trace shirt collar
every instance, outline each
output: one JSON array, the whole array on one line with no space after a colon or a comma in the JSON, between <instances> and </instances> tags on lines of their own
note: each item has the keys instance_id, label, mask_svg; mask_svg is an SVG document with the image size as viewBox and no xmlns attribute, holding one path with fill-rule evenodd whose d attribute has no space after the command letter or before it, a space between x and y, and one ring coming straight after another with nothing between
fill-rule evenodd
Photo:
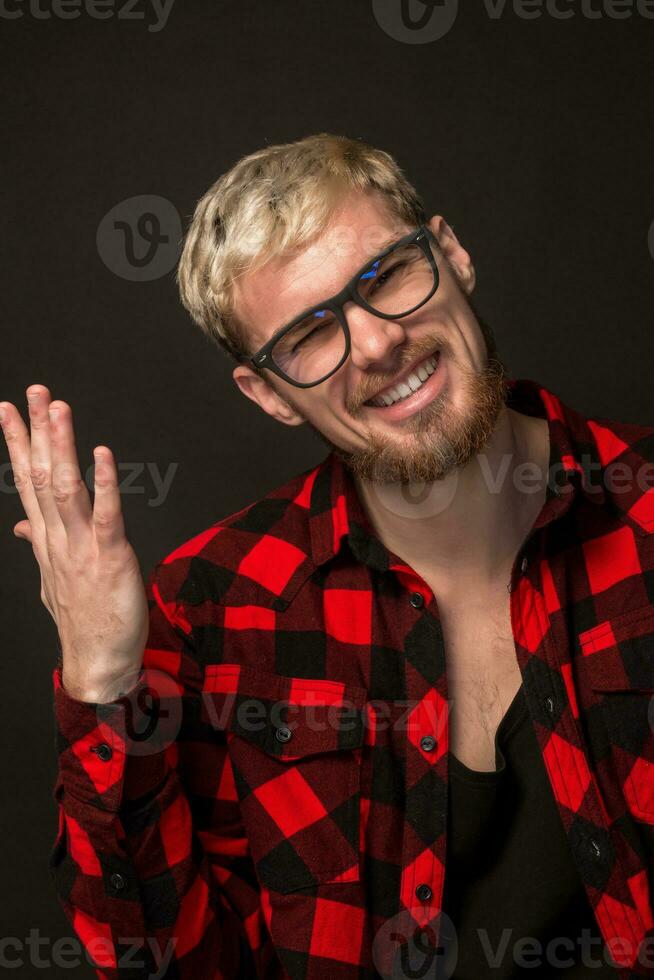
<instances>
[{"instance_id":1,"label":"shirt collar","mask_svg":"<svg viewBox=\"0 0 654 980\"><path fill-rule=\"evenodd\" d=\"M641 535L654 532L654 431L645 427L612 422L606 419L592 420L586 418L564 403L551 391L534 381L526 379L506 379L506 404L519 412L547 419L550 439L550 478L544 507L534 527L538 528L563 515L580 496L596 505L609 507L619 519ZM383 571L389 567L389 553L378 538L358 495L351 472L333 450L313 471L311 486L305 488L309 495L309 514L311 557L316 567L334 557L346 541L357 560ZM644 467L649 467L649 490L643 477ZM628 474L642 475L638 482ZM607 468L610 464L610 476L607 481Z\"/></svg>"}]
</instances>

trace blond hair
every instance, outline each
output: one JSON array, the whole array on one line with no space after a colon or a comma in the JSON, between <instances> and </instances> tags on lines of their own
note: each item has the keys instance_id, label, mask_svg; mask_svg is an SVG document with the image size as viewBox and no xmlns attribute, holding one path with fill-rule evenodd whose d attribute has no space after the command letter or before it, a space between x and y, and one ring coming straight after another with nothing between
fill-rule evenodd
<instances>
[{"instance_id":1,"label":"blond hair","mask_svg":"<svg viewBox=\"0 0 654 980\"><path fill-rule=\"evenodd\" d=\"M391 215L414 228L427 220L422 200L389 153L372 147L361 140L322 132L293 142L266 147L242 158L210 187L197 204L186 235L176 276L182 303L205 334L239 362L249 353L246 330L235 309L234 283L237 277L309 241L323 231L343 195L351 190L374 190L381 193Z\"/></svg>"}]
</instances>

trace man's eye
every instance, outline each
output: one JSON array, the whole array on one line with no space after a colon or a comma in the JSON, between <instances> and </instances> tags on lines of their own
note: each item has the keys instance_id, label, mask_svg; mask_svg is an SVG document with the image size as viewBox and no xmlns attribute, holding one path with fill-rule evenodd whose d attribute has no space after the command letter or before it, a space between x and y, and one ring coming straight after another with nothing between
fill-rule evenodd
<instances>
[{"instance_id":1,"label":"man's eye","mask_svg":"<svg viewBox=\"0 0 654 980\"><path fill-rule=\"evenodd\" d=\"M406 263L398 262L388 269L384 270L374 281L370 292L375 292L380 283L383 286L390 280L396 271Z\"/></svg>"},{"instance_id":2,"label":"man's eye","mask_svg":"<svg viewBox=\"0 0 654 980\"><path fill-rule=\"evenodd\" d=\"M325 326L329 325L329 321L325 321L317 324L313 329L295 342L292 348L293 352L305 344L318 333L325 328Z\"/></svg>"},{"instance_id":3,"label":"man's eye","mask_svg":"<svg viewBox=\"0 0 654 980\"><path fill-rule=\"evenodd\" d=\"M294 352L296 351L311 338L318 328L312 331L300 339L293 345L292 350Z\"/></svg>"}]
</instances>

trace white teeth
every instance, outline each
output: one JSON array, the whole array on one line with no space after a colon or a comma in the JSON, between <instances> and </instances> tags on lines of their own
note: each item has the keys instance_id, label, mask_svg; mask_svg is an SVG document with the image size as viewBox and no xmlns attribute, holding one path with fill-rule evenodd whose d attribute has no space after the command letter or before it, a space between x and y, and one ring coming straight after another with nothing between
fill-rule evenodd
<instances>
[{"instance_id":1,"label":"white teeth","mask_svg":"<svg viewBox=\"0 0 654 980\"><path fill-rule=\"evenodd\" d=\"M410 395L421 386L421 385L435 370L437 361L435 356L432 356L424 363L404 381L380 395L371 400L371 404L381 407L388 406L399 400Z\"/></svg>"}]
</instances>

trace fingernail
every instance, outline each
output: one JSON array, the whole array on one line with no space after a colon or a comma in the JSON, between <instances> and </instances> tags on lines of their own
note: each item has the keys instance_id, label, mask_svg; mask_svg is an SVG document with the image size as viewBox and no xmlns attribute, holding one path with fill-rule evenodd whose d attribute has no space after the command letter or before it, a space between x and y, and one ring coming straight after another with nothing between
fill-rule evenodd
<instances>
[{"instance_id":1,"label":"fingernail","mask_svg":"<svg viewBox=\"0 0 654 980\"><path fill-rule=\"evenodd\" d=\"M59 407L54 407L56 408L49 408L49 416L51 420L55 420L58 416L59 412Z\"/></svg>"}]
</instances>

